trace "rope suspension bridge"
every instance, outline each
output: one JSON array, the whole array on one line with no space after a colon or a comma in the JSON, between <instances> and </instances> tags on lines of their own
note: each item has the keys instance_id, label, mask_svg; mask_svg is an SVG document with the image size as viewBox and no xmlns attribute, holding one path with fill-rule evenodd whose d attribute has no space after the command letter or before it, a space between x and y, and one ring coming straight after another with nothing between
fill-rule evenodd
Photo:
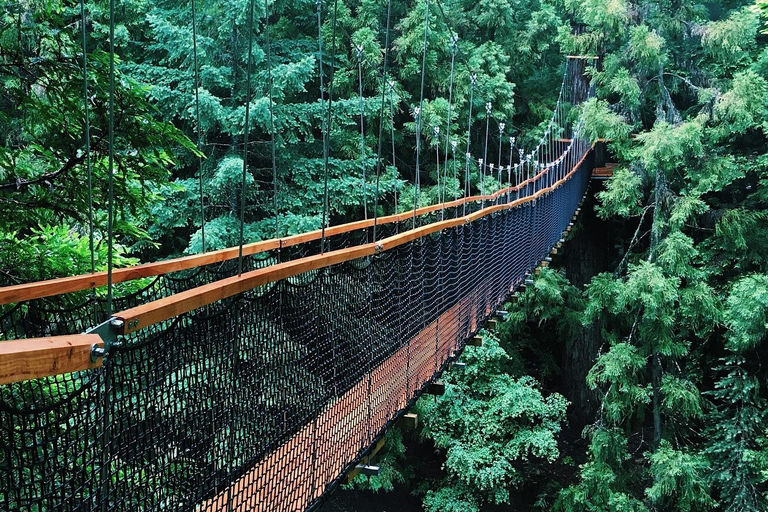
<instances>
[{"instance_id":1,"label":"rope suspension bridge","mask_svg":"<svg viewBox=\"0 0 768 512\"><path fill-rule=\"evenodd\" d=\"M316 508L448 366L514 290L526 284L531 273L560 241L587 190L595 156L582 134L577 106L591 95L583 74L588 58L567 57L558 102L538 144L527 152L498 125L498 150L488 147L493 105L487 103L481 156L472 154L473 117L470 100L462 198L449 199L444 188L436 204L419 208L420 173L426 157L423 145L424 73L430 16L449 25L441 6L426 9L419 105L414 107L416 165L413 209L379 217L378 190L369 206L369 188L378 186L386 140L384 118L392 112L392 86L387 74L390 24L388 12L381 80L381 108L375 174L366 176L362 68L363 48L352 47L358 63L363 220L329 226L328 164L333 102L333 53L326 57L322 43L323 3L317 5L325 177L322 229L297 235L245 244L243 229L245 195L241 202L239 246L179 258L117 269L112 267L112 203L110 199L109 270L0 288L0 479L0 509L12 511L191 510L297 511ZM450 112L443 139L436 147L437 183L459 175ZM503 185L497 192L470 195L470 171L475 168ZM279 183L275 152L270 49L267 45L273 186ZM457 60L465 63L450 24L452 52L450 90L452 98ZM331 10L333 39L345 37L334 6ZM115 98L111 98L110 169L113 164ZM248 171L248 129L244 132L243 185ZM131 293L119 293L117 283L137 283ZM197 49L194 45L195 92L199 83ZM470 68L470 95L480 86ZM265 30L269 41L269 2L265 2ZM254 1L249 2L248 24L254 24ZM110 48L111 77L114 81L114 47ZM111 32L114 36L114 7L111 3ZM325 84L324 57L330 72ZM250 126L247 102L244 127ZM432 127L439 141L442 127ZM254 62L249 49L248 74ZM91 292L106 286L106 295Z\"/></svg>"}]
</instances>

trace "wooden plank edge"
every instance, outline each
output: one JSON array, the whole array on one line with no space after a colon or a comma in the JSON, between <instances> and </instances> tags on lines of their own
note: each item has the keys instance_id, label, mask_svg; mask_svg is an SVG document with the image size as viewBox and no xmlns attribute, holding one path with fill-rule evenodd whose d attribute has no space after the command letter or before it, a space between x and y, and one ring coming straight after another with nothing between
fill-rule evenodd
<instances>
[{"instance_id":1,"label":"wooden plank edge","mask_svg":"<svg viewBox=\"0 0 768 512\"><path fill-rule=\"evenodd\" d=\"M0 287L0 305L25 301L102 287L107 285L108 279L106 271L22 284ZM239 246L224 249L112 270L112 283L120 283L223 262L237 258L240 252ZM432 205L413 210L379 218L352 222L326 228L325 235L332 236L396 222L404 221L416 216L424 215L468 203L486 200L494 200L504 194L514 192L541 178L546 171L542 171L538 175L528 179L515 186L508 187L484 196L473 196L456 200L443 204ZM310 232L257 242L244 245L242 253L246 256L293 246L303 243L322 239L323 231L318 229Z\"/></svg>"},{"instance_id":2,"label":"wooden plank edge","mask_svg":"<svg viewBox=\"0 0 768 512\"><path fill-rule=\"evenodd\" d=\"M116 318L124 321L119 334L128 334L212 303L250 290L262 285L306 272L372 255L378 252L386 251L436 232L466 223L470 223L488 215L534 201L540 197L553 191L563 185L578 169L589 153L589 149L585 154L563 178L551 186L542 189L530 196L505 204L488 207L466 217L437 222L384 239L376 243L370 243L346 249L342 249L270 266L207 284L114 314Z\"/></svg>"},{"instance_id":3,"label":"wooden plank edge","mask_svg":"<svg viewBox=\"0 0 768 512\"><path fill-rule=\"evenodd\" d=\"M94 345L103 346L100 336L93 334L78 334L72 335L0 341L0 385L26 380L41 378L99 367L102 363L102 358L98 358L95 362L91 360L91 350Z\"/></svg>"}]
</instances>

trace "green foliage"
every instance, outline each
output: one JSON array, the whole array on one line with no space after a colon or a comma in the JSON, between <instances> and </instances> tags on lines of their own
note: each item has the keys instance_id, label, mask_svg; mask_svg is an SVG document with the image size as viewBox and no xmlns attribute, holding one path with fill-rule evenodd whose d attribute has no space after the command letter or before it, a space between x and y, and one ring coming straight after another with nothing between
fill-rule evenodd
<instances>
[{"instance_id":1,"label":"green foliage","mask_svg":"<svg viewBox=\"0 0 768 512\"><path fill-rule=\"evenodd\" d=\"M639 407L650 402L649 391L646 387L638 383L638 378L646 366L646 360L633 345L625 343L619 343L610 347L608 352L600 356L596 365L591 369L587 378L587 383L593 390L603 386L607 390L602 403L602 412L607 420L613 423L620 423Z\"/></svg>"},{"instance_id":2,"label":"green foliage","mask_svg":"<svg viewBox=\"0 0 768 512\"><path fill-rule=\"evenodd\" d=\"M748 8L733 11L727 19L708 23L702 41L702 45L706 53L721 66L727 69L749 61L750 53L754 51L756 46L756 38L758 27L758 16Z\"/></svg>"},{"instance_id":3,"label":"green foliage","mask_svg":"<svg viewBox=\"0 0 768 512\"><path fill-rule=\"evenodd\" d=\"M26 236L19 236L17 232L0 233L0 259L3 263L2 281L7 285L91 272L91 255L88 238L64 226L43 226L31 228ZM105 271L107 264L107 245L104 240L97 240L94 249L95 271ZM115 248L114 263L117 267L135 264L138 260L124 256L127 250L118 244Z\"/></svg>"},{"instance_id":4,"label":"green foliage","mask_svg":"<svg viewBox=\"0 0 768 512\"><path fill-rule=\"evenodd\" d=\"M642 193L642 180L639 175L626 168L619 168L614 173L614 179L609 181L604 191L598 192L597 196L600 201L600 205L596 208L600 216L606 218L612 216L628 217L639 215L642 210L641 202L643 198Z\"/></svg>"},{"instance_id":5,"label":"green foliage","mask_svg":"<svg viewBox=\"0 0 768 512\"><path fill-rule=\"evenodd\" d=\"M593 98L584 102L581 107L581 115L584 121L585 127L585 134L590 141L594 142L601 138L605 138L614 140L618 142L626 139L630 132L631 128L621 116L610 111L608 103L602 100Z\"/></svg>"},{"instance_id":6,"label":"green foliage","mask_svg":"<svg viewBox=\"0 0 768 512\"><path fill-rule=\"evenodd\" d=\"M724 313L725 324L729 330L727 337L727 348L738 353L743 353L756 346L762 342L768 333L768 285L768 275L748 275L735 282L726 300L726 305Z\"/></svg>"},{"instance_id":7,"label":"green foliage","mask_svg":"<svg viewBox=\"0 0 768 512\"><path fill-rule=\"evenodd\" d=\"M631 493L632 475L627 469L630 456L627 450L627 438L617 429L598 428L590 432L590 442L587 462L581 466L581 477L579 482L561 490L554 505L553 509L558 512L648 512L648 508Z\"/></svg>"},{"instance_id":8,"label":"green foliage","mask_svg":"<svg viewBox=\"0 0 768 512\"><path fill-rule=\"evenodd\" d=\"M453 372L448 376L446 393L435 400L429 397L419 400L417 409L424 420L423 435L446 453L446 477L426 494L424 501L427 510L467 510L459 507L478 507L483 503L508 503L510 498L509 489L523 484L528 479L526 468L540 461L554 461L559 455L557 440L568 402L558 394L544 395L535 379L528 377L515 378L505 372L510 358L493 336L485 334L483 347L468 348L463 358L467 363L465 372Z\"/></svg>"},{"instance_id":9,"label":"green foliage","mask_svg":"<svg viewBox=\"0 0 768 512\"><path fill-rule=\"evenodd\" d=\"M647 489L646 493L651 503L656 507L666 510L675 510L683 512L708 510L717 504L710 496L708 488L703 477L710 467L704 456L687 453L673 449L669 442L665 440L654 453L648 455L650 466L649 471L653 479L653 485Z\"/></svg>"}]
</instances>

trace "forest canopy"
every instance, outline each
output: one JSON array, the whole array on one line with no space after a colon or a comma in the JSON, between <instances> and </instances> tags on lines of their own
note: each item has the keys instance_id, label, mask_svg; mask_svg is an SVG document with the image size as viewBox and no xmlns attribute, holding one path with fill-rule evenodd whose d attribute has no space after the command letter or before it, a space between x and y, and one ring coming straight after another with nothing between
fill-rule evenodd
<instances>
[{"instance_id":1,"label":"forest canopy","mask_svg":"<svg viewBox=\"0 0 768 512\"><path fill-rule=\"evenodd\" d=\"M400 442L394 442L383 476L365 483L379 490L408 482L429 511L478 510L491 503L560 511L764 511L768 506L768 375L763 365L768 349L768 1L532 0L370 0L245 2L241 0L197 0L194 20L188 0L117 0L115 46L114 230L117 266L238 245L241 229L246 243L300 232L501 188L502 183L465 160L464 146L477 154L514 136L519 147L531 148L542 134L556 102L567 55L598 57L585 69L595 94L579 109L585 136L604 143L616 165L612 178L594 194L590 229L577 230L570 248L508 307L509 316L497 334L487 333L485 347L466 350L470 371L449 376L447 395L417 404L424 425L417 435L445 462L445 474L417 484ZM0 286L102 270L107 265L110 71L108 1L28 0L4 3L0 31ZM490 125L490 143L481 136Z\"/></svg>"}]
</instances>

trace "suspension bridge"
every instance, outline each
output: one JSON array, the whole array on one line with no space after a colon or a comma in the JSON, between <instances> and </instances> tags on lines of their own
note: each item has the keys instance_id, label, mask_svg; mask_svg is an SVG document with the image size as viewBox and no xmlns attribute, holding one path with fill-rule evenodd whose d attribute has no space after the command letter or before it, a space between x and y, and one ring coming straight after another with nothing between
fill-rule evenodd
<instances>
[{"instance_id":1,"label":"suspension bridge","mask_svg":"<svg viewBox=\"0 0 768 512\"><path fill-rule=\"evenodd\" d=\"M538 145L528 153L509 141L509 158L503 162L500 139L497 162L488 161L488 122L483 158L475 158L467 146L465 173L476 161L482 176L497 176L503 188L491 194L471 195L466 185L464 197L383 217L375 215L347 224L327 226L327 211L320 230L140 265L56 279L0 288L0 485L0 509L9 511L182 510L300 511L319 507L346 474L355 469L389 429L459 356L467 342L561 241L587 189L594 164L593 148L582 136L575 108L591 94L582 75L587 58L569 57L566 62L558 103ZM415 182L419 182L421 85L419 108L414 109L417 125ZM106 296L92 290L108 287ZM113 290L121 282L133 286Z\"/></svg>"}]
</instances>

